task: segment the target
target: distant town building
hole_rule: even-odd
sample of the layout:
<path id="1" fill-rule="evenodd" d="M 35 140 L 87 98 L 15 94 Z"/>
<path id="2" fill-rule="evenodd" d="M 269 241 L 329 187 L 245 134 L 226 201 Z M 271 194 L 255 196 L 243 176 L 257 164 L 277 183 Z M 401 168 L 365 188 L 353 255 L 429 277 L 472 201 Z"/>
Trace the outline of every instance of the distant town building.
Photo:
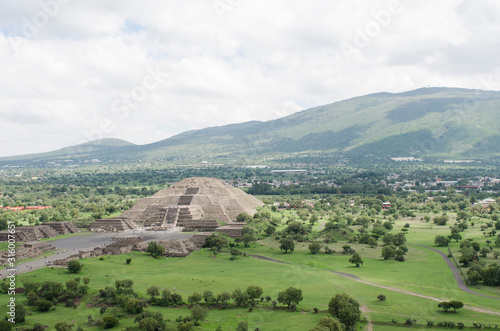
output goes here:
<path id="1" fill-rule="evenodd" d="M 303 174 L 307 173 L 307 170 L 296 170 L 290 169 L 292 170 L 271 170 L 271 173 L 305 173 Z"/>

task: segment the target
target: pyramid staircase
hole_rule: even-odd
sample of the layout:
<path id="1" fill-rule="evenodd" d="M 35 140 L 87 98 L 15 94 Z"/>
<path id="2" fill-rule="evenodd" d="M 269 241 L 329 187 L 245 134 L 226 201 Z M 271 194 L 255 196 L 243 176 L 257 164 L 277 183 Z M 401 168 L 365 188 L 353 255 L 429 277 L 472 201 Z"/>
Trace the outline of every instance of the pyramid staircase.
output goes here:
<path id="1" fill-rule="evenodd" d="M 81 231 L 72 223 L 70 222 L 49 222 L 43 224 L 49 226 L 60 235 L 62 234 L 77 233 Z"/>
<path id="2" fill-rule="evenodd" d="M 157 205 L 151 205 L 153 206 L 148 206 L 145 211 L 146 215 L 146 220 L 144 223 L 144 227 L 162 227 L 166 218 L 167 210 L 168 209 L 160 207 Z"/>
<path id="3" fill-rule="evenodd" d="M 91 231 L 118 231 L 133 230 L 138 228 L 135 222 L 126 219 L 122 217 L 110 217 L 112 218 L 101 219 L 97 220 L 91 227 Z"/>

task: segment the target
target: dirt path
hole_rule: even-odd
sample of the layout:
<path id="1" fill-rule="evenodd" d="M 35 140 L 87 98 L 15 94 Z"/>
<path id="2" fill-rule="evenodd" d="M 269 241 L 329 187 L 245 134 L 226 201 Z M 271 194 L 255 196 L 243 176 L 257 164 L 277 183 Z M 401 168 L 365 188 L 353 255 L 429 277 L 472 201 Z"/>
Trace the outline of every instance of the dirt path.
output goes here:
<path id="1" fill-rule="evenodd" d="M 459 288 L 468 293 L 489 298 L 496 299 L 500 300 L 500 297 L 493 296 L 479 293 L 474 291 L 467 287 L 460 273 L 460 272 L 456 266 L 446 254 L 438 250 L 431 247 L 425 246 L 424 245 L 408 243 L 408 244 L 425 248 L 435 252 L 441 255 L 441 256 L 445 261 L 451 270 L 457 282 L 457 284 Z"/>
<path id="2" fill-rule="evenodd" d="M 368 306 L 366 305 L 362 305 L 361 307 L 360 305 L 360 309 L 365 315 L 366 318 L 367 314 L 367 313 L 371 312 L 370 311 Z M 368 320 L 368 324 L 366 330 L 367 331 L 372 331 L 373 329 L 373 325 L 371 320 Z"/>
<path id="3" fill-rule="evenodd" d="M 287 262 L 259 255 L 249 254 L 249 256 L 260 259 L 272 262 L 300 266 L 306 268 L 317 269 L 332 273 L 367 285 L 373 286 L 400 293 L 414 296 L 439 302 L 443 302 L 444 300 L 433 297 L 420 294 L 396 288 L 382 285 L 362 280 L 356 276 L 351 274 L 336 271 L 325 269 L 317 268 L 304 265 Z M 474 311 L 484 313 L 498 315 L 500 316 L 500 312 L 492 311 L 469 306 L 464 305 L 464 308 Z M 497 299 L 497 297 L 491 297 Z M 474 294 L 475 292 L 471 293 Z"/>

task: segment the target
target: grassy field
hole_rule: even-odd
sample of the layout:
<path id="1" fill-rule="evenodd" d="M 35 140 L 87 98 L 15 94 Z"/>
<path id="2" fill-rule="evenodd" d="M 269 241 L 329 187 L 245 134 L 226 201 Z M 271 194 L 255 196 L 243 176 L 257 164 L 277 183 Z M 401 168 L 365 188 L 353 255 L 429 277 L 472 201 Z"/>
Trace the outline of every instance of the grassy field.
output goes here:
<path id="1" fill-rule="evenodd" d="M 221 253 L 214 255 L 209 251 L 196 251 L 185 258 L 168 258 L 154 259 L 144 253 L 134 252 L 123 255 L 80 260 L 86 266 L 77 276 L 91 278 L 90 291 L 76 309 L 68 308 L 59 303 L 55 310 L 45 313 L 36 312 L 30 307 L 26 325 L 32 325 L 36 322 L 48 325 L 50 330 L 59 321 L 70 321 L 86 330 L 97 329 L 88 327 L 86 322 L 89 315 L 96 319 L 100 317 L 99 308 L 89 305 L 91 297 L 107 286 L 113 286 L 116 279 L 130 279 L 134 281 L 134 289 L 141 297 L 146 297 L 146 289 L 153 285 L 166 289 L 174 289 L 186 300 L 192 293 L 210 290 L 215 294 L 239 288 L 243 290 L 250 285 L 258 285 L 264 289 L 263 296 L 271 296 L 274 301 L 280 292 L 291 286 L 302 289 L 304 299 L 298 306 L 299 312 L 291 312 L 280 309 L 274 310 L 270 303 L 263 303 L 251 312 L 244 308 L 211 309 L 207 318 L 198 329 L 215 330 L 219 325 L 224 330 L 234 330 L 241 320 L 248 321 L 249 330 L 310 330 L 326 312 L 329 300 L 337 293 L 347 293 L 362 305 L 365 320 L 358 323 L 358 331 L 367 328 L 367 320 L 388 323 L 383 325 L 373 324 L 373 330 L 402 330 L 402 325 L 408 318 L 415 319 L 421 327 L 429 321 L 436 323 L 440 321 L 462 322 L 469 327 L 474 321 L 492 325 L 499 324 L 500 316 L 463 308 L 456 313 L 445 313 L 438 309 L 437 301 L 399 292 L 406 291 L 443 300 L 459 300 L 468 306 L 500 313 L 500 300 L 468 294 L 459 288 L 448 266 L 439 254 L 418 246 L 408 245 L 409 250 L 405 257 L 407 261 L 383 260 L 381 256 L 382 243 L 373 248 L 365 244 L 353 243 L 348 244 L 363 257 L 363 265 L 358 268 L 348 262 L 350 256 L 341 254 L 345 241 L 327 244 L 337 252 L 329 256 L 323 252 L 313 256 L 308 249 L 309 243 L 297 242 L 293 254 L 283 254 L 279 248 L 279 242 L 272 236 L 245 248 L 241 246 L 237 248 L 245 253 L 260 255 L 289 263 L 280 263 L 249 257 L 240 257 L 233 261 L 229 259 L 229 254 Z M 415 217 L 398 219 L 390 233 L 398 233 L 408 224 L 407 243 L 422 244 L 448 253 L 448 247 L 437 247 L 434 243 L 435 235 L 449 235 L 455 214 L 449 213 L 451 221 L 444 227 L 423 221 L 424 214 L 419 213 Z M 22 286 L 23 281 L 27 280 L 64 282 L 75 277 L 62 268 L 47 268 L 17 276 L 17 286 Z M 170 308 L 150 306 L 149 310 L 161 312 L 168 321 L 167 330 L 176 329 L 178 316 L 191 314 L 188 307 Z M 462 237 L 472 239 L 485 247 L 487 239 L 480 228 L 488 220 L 478 218 L 473 226 L 461 233 Z M 285 221 L 290 217 L 298 218 L 295 210 L 282 210 L 275 212 L 265 207 L 272 217 L 279 217 L 282 221 L 276 230 L 283 230 L 286 226 Z M 479 293 L 500 296 L 500 289 L 482 286 L 472 288 Z M 134 325 L 134 315 L 120 318 L 119 330 Z M 328 219 L 324 214 L 313 227 L 313 231 L 321 231 Z M 448 246 L 457 258 L 460 253 L 459 243 L 454 241 Z M 352 274 L 367 284 L 336 274 L 330 271 Z M 5 306 L 9 297 L 3 293 L 0 297 L 0 304 Z M 19 293 L 15 302 L 24 303 L 27 298 Z M 488 263 L 496 262 L 492 254 L 482 260 Z M 60 236 L 56 238 L 72 237 L 92 234 L 85 233 Z M 376 300 L 379 294 L 386 294 L 387 300 L 383 302 Z M 346 236 L 339 233 L 337 240 L 345 240 Z M 128 266 L 124 260 L 132 257 L 132 263 Z M 317 308 L 321 311 L 315 315 L 312 308 Z M 353 226 L 351 230 L 356 232 L 360 226 Z M 390 324 L 393 319 L 401 324 Z M 376 285 L 391 287 L 387 290 Z"/>
<path id="2" fill-rule="evenodd" d="M 113 286 L 116 279 L 133 279 L 136 292 L 141 296 L 146 296 L 146 289 L 153 284 L 165 289 L 175 289 L 185 299 L 194 292 L 209 290 L 218 293 L 254 285 L 262 286 L 265 296 L 269 295 L 275 300 L 279 292 L 291 286 L 302 288 L 304 300 L 298 305 L 300 312 L 274 311 L 269 307 L 256 309 L 252 313 L 245 309 L 211 310 L 207 319 L 202 324 L 202 330 L 214 330 L 220 325 L 225 330 L 234 330 L 239 321 L 246 320 L 251 330 L 258 327 L 262 330 L 307 330 L 313 327 L 321 317 L 325 316 L 328 302 L 336 293 L 348 293 L 366 307 L 368 319 L 380 321 L 396 320 L 402 322 L 407 318 L 416 318 L 421 324 L 428 320 L 438 321 L 449 320 L 471 325 L 473 321 L 494 324 L 498 316 L 474 312 L 463 309 L 456 314 L 439 312 L 435 301 L 407 295 L 382 289 L 339 276 L 323 270 L 323 263 L 332 268 L 352 273 L 357 272 L 363 278 L 372 271 L 378 270 L 380 274 L 372 276 L 371 280 L 379 282 L 387 275 L 394 276 L 401 273 L 409 277 L 415 268 L 406 266 L 406 272 L 402 272 L 406 264 L 391 261 L 383 266 L 375 261 L 367 262 L 360 268 L 349 267 L 346 256 L 307 256 L 306 251 L 297 251 L 292 254 L 280 254 L 262 246 L 257 246 L 246 251 L 260 253 L 267 251 L 285 260 L 300 261 L 309 260 L 320 267 L 290 265 L 271 262 L 243 256 L 231 262 L 228 254 L 218 254 L 215 258 L 209 251 L 196 251 L 186 258 L 165 258 L 156 260 L 143 253 L 134 252 L 119 256 L 112 256 L 103 260 L 96 258 L 82 260 L 85 266 L 78 277 L 90 277 L 90 293 L 77 309 L 63 307 L 60 303 L 54 312 L 42 313 L 33 311 L 26 324 L 31 325 L 37 322 L 53 326 L 58 321 L 69 320 L 85 329 L 88 315 L 99 318 L 98 308 L 86 307 L 90 297 L 106 286 Z M 459 297 L 460 291 L 454 291 L 452 282 L 438 277 L 430 290 L 423 287 L 416 276 L 409 280 L 415 286 L 409 290 L 439 294 L 444 299 L 463 299 L 466 304 L 500 311 L 497 300 L 476 297 Z M 18 276 L 18 286 L 25 280 L 47 281 L 52 280 L 63 282 L 76 276 L 60 268 L 47 268 Z M 151 307 L 147 309 L 160 310 L 169 321 L 170 329 L 176 326 L 175 317 L 189 314 L 188 308 L 171 308 Z M 120 329 L 133 324 L 133 317 L 120 319 Z M 378 302 L 376 296 L 383 292 L 388 298 L 385 302 Z M 0 295 L 0 305 L 6 305 L 7 295 Z M 25 302 L 25 295 L 17 294 L 17 302 Z M 316 307 L 323 311 L 316 315 L 311 310 Z M 133 258 L 130 265 L 124 264 L 127 257 Z M 333 263 L 327 264 L 325 258 L 333 258 Z M 387 281 L 392 286 L 398 282 Z M 445 288 L 439 293 L 439 285 Z M 421 258 L 428 259 L 425 253 Z M 360 323 L 360 328 L 367 326 Z M 431 259 L 429 263 L 438 262 Z"/>

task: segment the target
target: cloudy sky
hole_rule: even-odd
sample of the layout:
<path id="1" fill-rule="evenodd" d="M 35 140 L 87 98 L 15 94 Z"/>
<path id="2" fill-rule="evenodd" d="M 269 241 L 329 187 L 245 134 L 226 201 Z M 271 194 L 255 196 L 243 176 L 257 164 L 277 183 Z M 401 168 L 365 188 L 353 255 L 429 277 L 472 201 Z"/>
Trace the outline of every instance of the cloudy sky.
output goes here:
<path id="1" fill-rule="evenodd" d="M 382 91 L 399 92 L 427 86 L 445 86 L 500 90 L 500 1 L 430 1 L 232 0 L 141 0 L 4 0 L 0 4 L 0 156 L 42 152 L 101 138 L 114 137 L 140 144 L 154 142 L 187 130 L 252 120 L 270 120 L 305 109 L 360 95 Z"/>

